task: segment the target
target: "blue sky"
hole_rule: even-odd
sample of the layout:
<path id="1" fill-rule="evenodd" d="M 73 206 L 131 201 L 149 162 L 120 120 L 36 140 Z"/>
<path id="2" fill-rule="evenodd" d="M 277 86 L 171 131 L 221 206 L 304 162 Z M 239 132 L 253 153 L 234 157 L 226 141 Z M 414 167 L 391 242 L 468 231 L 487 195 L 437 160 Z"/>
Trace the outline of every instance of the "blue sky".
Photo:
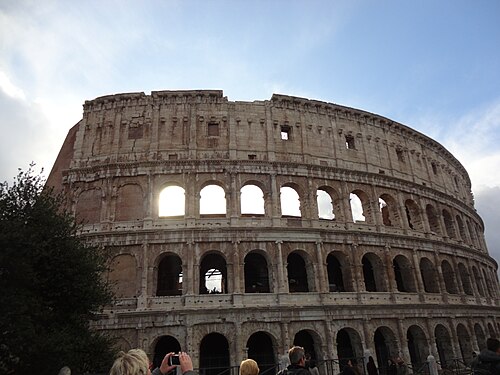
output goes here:
<path id="1" fill-rule="evenodd" d="M 11 181 L 19 168 L 26 169 L 31 160 L 48 173 L 69 129 L 81 119 L 83 101 L 114 93 L 180 89 L 222 89 L 229 100 L 266 100 L 275 92 L 332 102 L 373 112 L 403 123 L 432 137 L 441 143 L 463 163 L 471 177 L 478 211 L 483 216 L 490 251 L 496 259 L 500 259 L 500 232 L 495 227 L 500 224 L 500 99 L 500 0 L 341 1 L 246 1 L 240 0 L 222 1 L 50 1 L 5 0 L 0 2 L 0 128 L 2 135 L 0 153 L 0 181 Z"/>

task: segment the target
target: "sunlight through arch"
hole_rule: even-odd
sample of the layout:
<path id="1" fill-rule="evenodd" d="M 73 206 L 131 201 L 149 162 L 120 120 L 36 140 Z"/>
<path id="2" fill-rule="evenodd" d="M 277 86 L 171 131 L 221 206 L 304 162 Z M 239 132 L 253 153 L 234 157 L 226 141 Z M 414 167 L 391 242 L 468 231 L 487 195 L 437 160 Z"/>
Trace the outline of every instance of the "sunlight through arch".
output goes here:
<path id="1" fill-rule="evenodd" d="M 332 198 L 331 197 L 326 191 L 322 190 L 317 190 L 317 197 L 318 215 L 319 219 L 327 219 L 331 220 L 335 219 L 335 216 L 333 212 Z"/>
<path id="2" fill-rule="evenodd" d="M 352 214 L 353 223 L 354 222 L 363 222 L 366 220 L 364 215 L 363 214 L 363 209 L 361 200 L 358 196 L 357 194 L 351 193 L 350 194 L 350 203 Z"/>
<path id="3" fill-rule="evenodd" d="M 301 217 L 300 204 L 300 199 L 299 195 L 296 190 L 290 187 L 281 187 L 280 192 L 281 207 L 281 211 L 283 216 L 290 216 Z"/>
<path id="4" fill-rule="evenodd" d="M 241 197 L 240 195 L 241 205 L 241 214 L 265 214 L 264 201 L 263 192 L 258 186 L 254 185 L 246 185 L 240 189 Z"/>
<path id="5" fill-rule="evenodd" d="M 200 192 L 200 215 L 211 214 L 226 214 L 226 203 L 225 192 L 223 188 L 217 185 L 206 185 Z"/>
<path id="6" fill-rule="evenodd" d="M 185 191 L 182 187 L 173 185 L 175 186 L 169 186 L 162 190 L 159 196 L 159 216 L 162 217 L 177 216 L 181 216 L 185 215 Z"/>

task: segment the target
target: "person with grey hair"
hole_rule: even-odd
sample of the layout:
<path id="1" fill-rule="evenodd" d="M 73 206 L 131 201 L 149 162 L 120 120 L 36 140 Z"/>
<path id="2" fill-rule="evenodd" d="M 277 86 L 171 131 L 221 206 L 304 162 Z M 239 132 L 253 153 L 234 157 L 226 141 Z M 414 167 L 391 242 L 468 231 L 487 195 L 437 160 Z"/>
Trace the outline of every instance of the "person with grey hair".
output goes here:
<path id="1" fill-rule="evenodd" d="M 305 368 L 306 357 L 304 348 L 299 346 L 294 346 L 289 349 L 288 356 L 289 356 L 290 364 L 287 368 L 279 372 L 278 375 L 311 375 L 310 371 Z"/>

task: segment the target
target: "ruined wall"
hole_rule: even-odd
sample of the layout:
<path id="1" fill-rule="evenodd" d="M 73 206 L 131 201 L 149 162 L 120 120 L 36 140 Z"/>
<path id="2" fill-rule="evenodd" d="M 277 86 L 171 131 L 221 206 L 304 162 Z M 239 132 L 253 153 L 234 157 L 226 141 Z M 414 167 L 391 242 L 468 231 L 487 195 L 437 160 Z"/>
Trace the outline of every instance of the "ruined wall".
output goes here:
<path id="1" fill-rule="evenodd" d="M 66 192 L 75 215 L 85 221 L 81 235 L 114 253 L 109 279 L 114 282 L 119 300 L 105 311 L 96 326 L 120 337 L 121 347 L 143 347 L 151 356 L 160 352 L 159 343 L 165 336 L 193 354 L 195 363 L 203 367 L 206 341 L 227 339 L 230 366 L 234 366 L 268 342 L 275 363 L 293 342 L 303 345 L 319 361 L 351 356 L 373 355 L 381 366 L 388 355 L 400 355 L 417 366 L 430 352 L 443 363 L 459 356 L 468 361 L 471 352 L 484 346 L 485 337 L 499 335 L 497 264 L 488 254 L 483 235 L 483 222 L 475 211 L 469 177 L 462 165 L 442 145 L 406 126 L 374 114 L 334 104 L 275 94 L 269 101 L 231 102 L 219 91 L 166 91 L 112 95 L 85 102 L 83 117 L 69 135 L 48 182 Z M 159 215 L 160 193 L 169 185 L 182 188 L 186 197 L 184 214 L 166 217 Z M 200 193 L 205 186 L 220 186 L 225 192 L 226 211 L 222 214 L 200 214 Z M 242 214 L 242 188 L 249 185 L 261 188 L 264 214 Z M 300 199 L 300 215 L 282 215 L 281 188 L 292 187 Z M 205 273 L 211 267 L 221 271 L 224 282 L 222 293 L 208 294 L 203 286 Z M 327 192 L 334 218 L 319 218 L 317 192 Z M 353 192 L 361 201 L 364 221 L 353 220 L 351 201 Z M 181 272 L 182 281 L 171 278 Z"/>

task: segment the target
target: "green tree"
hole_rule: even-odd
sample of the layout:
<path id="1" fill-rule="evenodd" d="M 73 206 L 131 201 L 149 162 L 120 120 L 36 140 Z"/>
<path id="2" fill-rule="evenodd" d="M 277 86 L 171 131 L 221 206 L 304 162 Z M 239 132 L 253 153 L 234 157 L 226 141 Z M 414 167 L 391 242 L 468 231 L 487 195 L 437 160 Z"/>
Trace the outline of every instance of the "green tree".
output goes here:
<path id="1" fill-rule="evenodd" d="M 110 367 L 113 355 L 109 338 L 91 329 L 89 323 L 103 307 L 112 301 L 112 293 L 103 275 L 106 270 L 106 256 L 103 249 L 86 244 L 78 234 L 79 225 L 65 207 L 63 196 L 44 188 L 44 178 L 34 174 L 32 164 L 26 173 L 21 170 L 11 186 L 6 182 L 0 184 L 0 374 L 56 374 L 62 366 L 69 366 L 74 373 L 95 372 L 106 372 Z"/>

